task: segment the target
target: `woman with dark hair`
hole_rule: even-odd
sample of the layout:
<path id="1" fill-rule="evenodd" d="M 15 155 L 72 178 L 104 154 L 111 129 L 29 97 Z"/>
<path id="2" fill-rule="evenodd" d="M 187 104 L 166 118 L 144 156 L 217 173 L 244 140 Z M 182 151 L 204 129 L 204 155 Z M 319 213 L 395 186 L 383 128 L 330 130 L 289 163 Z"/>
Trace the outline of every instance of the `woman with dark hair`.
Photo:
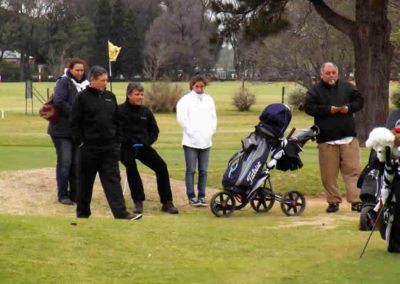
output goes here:
<path id="1" fill-rule="evenodd" d="M 59 119 L 55 122 L 49 122 L 48 131 L 56 150 L 57 160 L 56 170 L 57 190 L 57 197 L 59 202 L 66 205 L 72 205 L 75 200 L 76 188 L 75 161 L 75 148 L 73 145 L 71 135 L 71 128 L 69 119 L 73 102 L 78 92 L 82 91 L 89 83 L 86 77 L 86 65 L 85 61 L 79 58 L 73 58 L 69 60 L 65 74 L 58 79 L 54 91 L 54 104 L 59 113 Z"/>
<path id="2" fill-rule="evenodd" d="M 215 105 L 212 97 L 204 93 L 207 83 L 204 77 L 200 75 L 196 75 L 190 79 L 189 86 L 191 91 L 182 97 L 177 104 L 177 119 L 183 131 L 182 143 L 185 157 L 186 165 L 185 182 L 186 180 L 186 192 L 190 205 L 196 207 L 203 206 L 207 206 L 206 198 L 206 192 L 207 174 L 211 145 L 212 147 L 212 137 L 216 131 L 217 119 Z M 198 192 L 197 197 L 194 188 L 194 178 L 197 162 L 198 164 Z"/>

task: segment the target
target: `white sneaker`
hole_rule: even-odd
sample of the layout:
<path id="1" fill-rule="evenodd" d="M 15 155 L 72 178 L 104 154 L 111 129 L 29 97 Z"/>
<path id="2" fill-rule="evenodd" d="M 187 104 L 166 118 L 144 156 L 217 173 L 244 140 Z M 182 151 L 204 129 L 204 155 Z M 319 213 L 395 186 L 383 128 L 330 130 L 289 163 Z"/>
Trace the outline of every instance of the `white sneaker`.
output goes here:
<path id="1" fill-rule="evenodd" d="M 200 205 L 200 203 L 198 199 L 194 197 L 192 198 L 190 198 L 189 201 L 189 205 L 196 207 L 199 207 Z"/>
<path id="2" fill-rule="evenodd" d="M 208 204 L 205 199 L 206 198 L 202 197 L 198 199 L 199 205 L 199 206 L 203 207 L 207 207 L 208 205 Z"/>

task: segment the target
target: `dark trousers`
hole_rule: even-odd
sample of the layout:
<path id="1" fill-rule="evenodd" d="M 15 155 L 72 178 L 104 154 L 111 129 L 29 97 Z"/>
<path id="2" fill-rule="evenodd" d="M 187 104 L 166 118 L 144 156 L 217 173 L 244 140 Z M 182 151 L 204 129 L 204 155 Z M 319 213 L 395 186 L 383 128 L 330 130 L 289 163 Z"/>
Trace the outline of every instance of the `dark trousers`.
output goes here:
<path id="1" fill-rule="evenodd" d="M 76 160 L 75 154 L 76 150 L 70 138 L 67 138 L 51 136 L 54 145 L 56 150 L 57 160 L 56 170 L 57 190 L 57 197 L 59 201 L 64 198 L 69 198 L 74 201 L 76 197 L 77 181 L 76 168 L 75 170 Z"/>
<path id="2" fill-rule="evenodd" d="M 161 204 L 167 201 L 172 201 L 172 196 L 170 183 L 168 169 L 166 164 L 156 151 L 151 147 L 146 147 L 135 150 L 127 150 L 123 148 L 121 152 L 121 161 L 125 166 L 129 185 L 133 201 L 136 202 L 145 200 L 145 194 L 141 178 L 137 168 L 136 160 L 140 161 L 154 171 L 156 175 L 158 192 Z"/>
<path id="3" fill-rule="evenodd" d="M 120 148 L 116 145 L 104 147 L 86 146 L 85 145 L 79 149 L 79 184 L 77 194 L 77 217 L 88 218 L 91 214 L 90 206 L 95 178 L 97 173 L 99 173 L 100 180 L 109 205 L 113 214 L 114 218 L 125 218 L 128 213 L 126 209 L 125 203 L 120 183 L 119 160 Z"/>

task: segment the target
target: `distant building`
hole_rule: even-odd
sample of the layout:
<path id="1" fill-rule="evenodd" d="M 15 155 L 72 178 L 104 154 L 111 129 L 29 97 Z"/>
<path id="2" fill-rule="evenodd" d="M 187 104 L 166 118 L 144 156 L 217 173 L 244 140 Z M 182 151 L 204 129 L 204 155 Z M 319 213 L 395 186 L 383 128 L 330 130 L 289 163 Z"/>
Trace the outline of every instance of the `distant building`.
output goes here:
<path id="1" fill-rule="evenodd" d="M 1 49 L 0 52 L 0 57 L 1 57 L 3 61 L 10 63 L 16 64 L 20 64 L 21 59 L 21 55 L 18 51 L 4 50 L 4 53 Z M 30 56 L 29 57 L 29 62 L 30 64 L 34 63 L 34 57 Z"/>

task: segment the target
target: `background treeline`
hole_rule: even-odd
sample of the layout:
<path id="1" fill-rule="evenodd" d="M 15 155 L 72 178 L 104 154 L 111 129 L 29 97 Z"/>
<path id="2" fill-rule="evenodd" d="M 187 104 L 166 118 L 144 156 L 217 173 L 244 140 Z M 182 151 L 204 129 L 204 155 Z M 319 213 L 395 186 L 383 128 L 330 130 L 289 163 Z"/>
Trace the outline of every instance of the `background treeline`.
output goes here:
<path id="1" fill-rule="evenodd" d="M 221 44 L 217 42 L 212 43 L 210 34 L 216 28 L 206 15 L 207 3 L 199 0 L 176 0 L 172 1 L 146 0 L 127 1 L 119 0 L 48 0 L 36 1 L 32 0 L 8 1 L 0 1 L 0 50 L 15 50 L 21 53 L 21 59 L 19 79 L 23 80 L 38 72 L 37 65 L 44 64 L 47 68 L 42 72 L 55 75 L 62 73 L 67 58 L 77 56 L 86 59 L 90 65 L 97 64 L 108 67 L 107 41 L 123 47 L 117 61 L 112 65 L 113 77 L 130 79 L 136 76 L 144 76 L 150 79 L 157 79 L 163 76 L 186 79 L 187 75 L 199 71 L 207 70 L 213 67 Z M 3 80 L 7 79 L 6 73 L 12 66 L 3 61 L 3 51 L 1 55 Z M 34 58 L 35 66 L 33 70 L 30 62 L 30 56 Z"/>
<path id="2" fill-rule="evenodd" d="M 85 58 L 90 65 L 98 64 L 108 68 L 107 39 L 122 49 L 117 61 L 112 66 L 112 74 L 115 80 L 121 79 L 126 80 L 137 78 L 155 80 L 165 77 L 174 80 L 186 80 L 195 72 L 207 73 L 220 79 L 283 80 L 295 81 L 306 87 L 312 83 L 312 79 L 318 72 L 319 64 L 328 58 L 340 65 L 342 77 L 352 77 L 354 58 L 352 44 L 348 38 L 324 22 L 306 1 L 291 1 L 285 13 L 291 24 L 286 30 L 262 41 L 246 43 L 240 34 L 234 34 L 223 40 L 216 36 L 218 28 L 209 9 L 210 1 L 206 0 L 19 0 L 0 0 L 0 72 L 3 80 L 13 81 L 26 79 L 38 75 L 39 65 L 44 66 L 41 70 L 41 78 L 45 78 L 49 75 L 57 76 L 63 72 L 66 59 L 75 56 Z M 349 1 L 327 1 L 334 9 L 342 12 L 350 18 L 354 15 L 354 0 Z M 399 20 L 399 8 L 392 4 L 390 13 L 393 20 L 393 42 L 400 43 Z M 21 54 L 20 65 L 7 63 L 3 58 L 5 50 L 16 50 Z M 396 53 L 393 63 L 393 76 L 397 77 L 399 58 Z"/>

